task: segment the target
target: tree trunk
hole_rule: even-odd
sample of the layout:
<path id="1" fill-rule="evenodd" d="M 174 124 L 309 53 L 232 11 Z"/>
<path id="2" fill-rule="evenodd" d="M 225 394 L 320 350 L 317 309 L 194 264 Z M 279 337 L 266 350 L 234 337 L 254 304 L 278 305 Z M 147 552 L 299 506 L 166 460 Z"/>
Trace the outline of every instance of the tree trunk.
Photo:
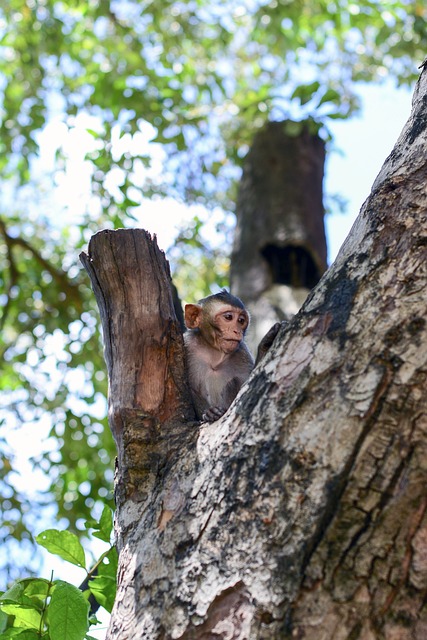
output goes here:
<path id="1" fill-rule="evenodd" d="M 323 183 L 325 152 L 324 142 L 313 128 L 313 121 L 299 122 L 285 121 L 281 122 L 268 122 L 257 134 L 245 161 L 237 202 L 236 213 L 237 221 L 230 267 L 231 287 L 233 293 L 245 300 L 251 315 L 251 325 L 248 337 L 249 346 L 254 353 L 258 344 L 273 323 L 290 318 L 298 311 L 310 291 L 319 281 L 327 266 L 327 250 L 324 226 Z"/>
<path id="2" fill-rule="evenodd" d="M 130 501 L 136 500 L 145 486 L 157 481 L 158 475 L 173 451 L 180 448 L 188 435 L 194 432 L 191 423 L 195 418 L 186 382 L 181 325 L 175 314 L 169 267 L 155 240 L 144 230 L 120 230 L 114 231 L 101 231 L 90 240 L 88 255 L 82 253 L 80 257 L 89 274 L 99 307 L 102 324 L 109 385 L 109 422 L 118 450 L 118 471 L 115 490 L 118 509 L 126 507 Z"/>
<path id="3" fill-rule="evenodd" d="M 128 255 L 121 250 L 123 238 L 132 238 L 138 254 L 140 237 L 130 230 L 94 237 L 88 258 L 98 301 L 113 331 L 106 331 L 107 359 L 111 380 L 112 425 L 119 443 L 119 499 L 116 522 L 119 553 L 118 594 L 107 638 L 112 639 L 185 639 L 424 640 L 427 636 L 427 614 L 424 602 L 427 585 L 427 515 L 426 284 L 427 74 L 424 70 L 415 94 L 412 114 L 341 251 L 288 329 L 282 329 L 268 355 L 257 367 L 228 412 L 219 422 L 199 427 L 188 423 L 190 411 L 183 383 L 181 341 L 173 332 L 169 301 L 166 321 L 163 312 L 168 282 L 158 280 L 158 262 L 147 272 L 127 273 Z M 145 306 L 146 291 L 157 292 L 150 299 L 150 313 L 136 320 L 128 315 Z M 145 350 L 154 335 L 162 357 Z M 129 289 L 142 301 L 129 306 Z M 139 384 L 146 385 L 146 394 L 138 395 Z M 146 235 L 142 245 L 152 247 Z"/>

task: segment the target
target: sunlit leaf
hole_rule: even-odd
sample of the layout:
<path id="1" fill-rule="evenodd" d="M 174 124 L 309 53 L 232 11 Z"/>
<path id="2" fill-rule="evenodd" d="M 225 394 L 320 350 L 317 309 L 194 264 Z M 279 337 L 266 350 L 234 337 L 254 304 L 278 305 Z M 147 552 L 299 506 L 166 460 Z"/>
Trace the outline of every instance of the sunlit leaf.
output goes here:
<path id="1" fill-rule="evenodd" d="M 83 640 L 88 628 L 88 603 L 80 590 L 72 585 L 59 581 L 55 585 L 48 611 L 49 636 L 51 640 Z"/>
<path id="2" fill-rule="evenodd" d="M 292 95 L 291 94 L 291 99 L 299 99 L 301 105 L 308 103 L 313 97 L 320 87 L 320 83 L 318 81 L 308 84 L 304 84 L 297 86 Z"/>
<path id="3" fill-rule="evenodd" d="M 109 612 L 112 610 L 116 593 L 116 578 L 109 576 L 96 576 L 93 580 L 89 581 L 89 588 L 91 592 L 95 597 L 98 603 L 102 606 Z"/>
<path id="4" fill-rule="evenodd" d="M 113 527 L 113 513 L 111 509 L 105 504 L 99 522 L 95 520 L 91 519 L 85 522 L 85 527 L 88 529 L 96 529 L 93 533 L 94 537 L 96 537 L 110 544 L 111 535 Z"/>
<path id="5" fill-rule="evenodd" d="M 41 616 L 37 609 L 29 605 L 9 604 L 1 603 L 1 610 L 5 613 L 14 617 L 14 626 L 19 627 L 38 630 L 40 626 Z"/>
<path id="6" fill-rule="evenodd" d="M 1 637 L 2 640 L 16 639 L 17 640 L 40 640 L 41 637 L 39 631 L 35 629 L 25 629 L 14 627 L 10 628 L 3 631 Z"/>
<path id="7" fill-rule="evenodd" d="M 0 596 L 0 604 L 18 604 L 28 606 L 42 611 L 51 586 L 49 581 L 41 578 L 27 578 L 16 582 L 10 589 Z"/>
<path id="8" fill-rule="evenodd" d="M 21 581 L 13 584 L 9 589 L 0 595 L 0 602 L 18 603 L 22 603 L 22 597 L 24 593 L 24 586 Z"/>
<path id="9" fill-rule="evenodd" d="M 318 104 L 318 107 L 328 102 L 332 102 L 338 105 L 340 100 L 340 96 L 339 92 L 333 89 L 328 89 L 324 95 L 323 95 Z"/>
<path id="10" fill-rule="evenodd" d="M 36 536 L 37 543 L 44 547 L 51 553 L 59 556 L 64 560 L 73 564 L 85 568 L 85 552 L 77 536 L 69 531 L 59 531 L 54 529 L 50 529 L 43 532 Z"/>

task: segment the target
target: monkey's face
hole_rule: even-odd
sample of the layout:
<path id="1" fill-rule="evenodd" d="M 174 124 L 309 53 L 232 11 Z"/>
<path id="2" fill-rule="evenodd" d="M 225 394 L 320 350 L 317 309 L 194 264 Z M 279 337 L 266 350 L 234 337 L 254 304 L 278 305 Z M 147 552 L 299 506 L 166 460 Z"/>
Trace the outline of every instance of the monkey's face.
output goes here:
<path id="1" fill-rule="evenodd" d="M 216 348 L 226 354 L 233 353 L 240 345 L 243 339 L 249 323 L 249 316 L 245 310 L 229 305 L 222 304 L 217 306 L 213 310 L 213 315 L 211 323 L 214 330 L 213 335 Z"/>

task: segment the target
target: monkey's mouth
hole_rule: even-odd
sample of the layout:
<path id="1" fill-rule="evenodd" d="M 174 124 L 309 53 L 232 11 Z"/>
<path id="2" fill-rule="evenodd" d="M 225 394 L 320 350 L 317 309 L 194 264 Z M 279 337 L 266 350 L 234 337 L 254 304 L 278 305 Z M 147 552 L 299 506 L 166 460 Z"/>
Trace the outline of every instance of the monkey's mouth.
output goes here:
<path id="1" fill-rule="evenodd" d="M 224 341 L 227 347 L 230 348 L 235 349 L 239 346 L 240 342 L 240 340 L 236 339 L 225 339 Z"/>

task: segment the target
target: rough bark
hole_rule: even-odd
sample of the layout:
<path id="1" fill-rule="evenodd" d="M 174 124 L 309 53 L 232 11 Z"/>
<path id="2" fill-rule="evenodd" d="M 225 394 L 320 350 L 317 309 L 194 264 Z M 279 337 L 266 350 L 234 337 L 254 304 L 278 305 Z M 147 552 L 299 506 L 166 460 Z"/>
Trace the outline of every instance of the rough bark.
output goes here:
<path id="1" fill-rule="evenodd" d="M 175 448 L 180 448 L 188 435 L 192 433 L 191 422 L 195 419 L 186 382 L 181 324 L 175 313 L 169 268 L 164 255 L 158 248 L 156 242 L 145 230 L 106 230 L 92 236 L 87 255 L 83 252 L 80 257 L 90 277 L 100 311 L 109 384 L 109 423 L 117 445 L 119 471 L 116 484 L 116 501 L 119 507 L 126 500 L 136 500 L 145 483 L 153 482 Z"/>
<path id="2" fill-rule="evenodd" d="M 326 269 L 327 252 L 324 225 L 323 192 L 322 187 L 324 171 L 325 149 L 323 140 L 313 130 L 313 122 L 300 123 L 286 121 L 267 123 L 257 134 L 246 158 L 240 183 L 236 209 L 237 220 L 230 269 L 231 288 L 233 293 L 245 300 L 251 314 L 251 325 L 248 336 L 249 345 L 254 353 L 261 339 L 274 323 L 292 317 L 300 308 L 311 289 L 315 286 Z"/>
<path id="3" fill-rule="evenodd" d="M 423 72 L 414 97 L 413 112 L 334 264 L 324 276 L 288 329 L 281 331 L 272 348 L 241 391 L 228 413 L 217 423 L 190 428 L 183 419 L 181 448 L 173 450 L 157 474 L 137 474 L 139 484 L 118 507 L 116 524 L 120 554 L 117 598 L 107 638 L 187 639 L 422 640 L 427 636 L 427 614 L 424 602 L 427 586 L 427 418 L 426 383 L 427 371 L 425 299 L 426 284 L 427 72 Z M 174 434 L 177 439 L 179 409 L 183 391 L 172 397 L 168 415 L 174 415 Z M 135 285 L 142 295 L 149 282 L 138 272 Z M 154 446 L 148 436 L 141 466 L 145 466 Z M 125 484 L 127 456 L 123 452 L 118 472 Z M 120 296 L 113 311 L 123 319 L 124 294 Z M 91 267 L 97 275 L 104 258 L 100 252 Z M 134 343 L 122 347 L 140 361 Z M 129 342 L 136 337 L 118 333 L 117 340 Z M 112 366 L 121 369 L 120 349 Z M 108 281 L 102 284 L 104 303 L 108 295 Z M 118 273 L 122 257 L 114 252 Z M 135 432 L 144 432 L 136 421 Z"/>

